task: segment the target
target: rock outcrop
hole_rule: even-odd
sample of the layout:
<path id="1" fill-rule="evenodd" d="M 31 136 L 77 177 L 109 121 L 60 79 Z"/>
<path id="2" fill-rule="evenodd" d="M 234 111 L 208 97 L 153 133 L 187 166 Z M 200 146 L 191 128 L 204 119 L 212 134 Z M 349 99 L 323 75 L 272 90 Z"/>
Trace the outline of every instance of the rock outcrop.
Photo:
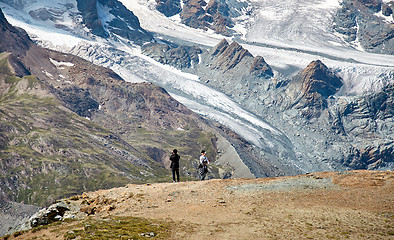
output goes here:
<path id="1" fill-rule="evenodd" d="M 336 92 L 343 86 L 342 80 L 327 68 L 320 60 L 317 60 L 312 62 L 301 72 L 297 75 L 289 85 L 288 89 L 290 95 L 294 97 L 294 102 L 291 104 L 293 108 L 303 109 L 304 113 L 308 118 L 320 116 L 320 111 L 325 109 L 328 105 L 327 98 L 336 94 Z"/>
<path id="2" fill-rule="evenodd" d="M 388 4 L 383 4 L 382 7 L 382 14 L 385 16 L 389 16 L 393 14 L 393 11 L 394 3 L 392 2 Z"/>
<path id="3" fill-rule="evenodd" d="M 157 5 L 156 6 L 157 10 L 161 12 L 168 17 L 180 14 L 181 19 L 182 23 L 190 27 L 204 29 L 211 29 L 220 34 L 227 36 L 231 35 L 232 31 L 233 23 L 230 17 L 230 11 L 226 1 L 216 0 L 211 0 L 207 3 L 206 1 L 200 0 L 191 0 L 183 1 L 183 5 L 182 9 L 179 0 L 156 0 Z"/>
<path id="4" fill-rule="evenodd" d="M 148 32 L 141 28 L 138 18 L 120 2 L 116 0 L 78 0 L 77 5 L 78 9 L 81 13 L 85 24 L 91 31 L 95 35 L 106 38 L 109 36 L 119 36 L 141 45 L 142 43 L 153 41 L 153 36 Z"/>
<path id="5" fill-rule="evenodd" d="M 211 69 L 219 70 L 219 71 L 224 73 L 233 70 L 238 64 L 243 65 L 250 66 L 247 72 L 245 73 L 254 75 L 257 77 L 266 77 L 268 78 L 274 75 L 272 70 L 270 66 L 265 62 L 263 57 L 259 56 L 255 57 L 246 49 L 236 42 L 233 42 L 230 44 L 224 39 L 216 45 L 210 52 L 210 60 L 209 65 Z"/>
<path id="6" fill-rule="evenodd" d="M 170 17 L 180 13 L 182 10 L 181 5 L 181 1 L 179 0 L 156 0 L 157 5 L 156 6 L 157 10 L 164 14 L 165 16 Z"/>
<path id="7" fill-rule="evenodd" d="M 250 54 L 248 50 L 244 49 L 242 46 L 235 42 L 232 42 L 229 46 L 225 39 L 226 43 L 220 43 L 216 46 L 219 48 L 215 48 L 212 50 L 212 54 L 213 60 L 210 68 L 217 69 L 224 72 L 234 68 L 234 67 L 242 61 L 247 59 L 248 58 L 253 58 L 252 54 Z"/>
<path id="8" fill-rule="evenodd" d="M 200 48 L 193 46 L 171 46 L 166 44 L 150 43 L 142 46 L 141 49 L 142 53 L 163 64 L 167 64 L 172 66 L 178 69 L 190 68 L 198 64 L 199 64 L 199 54 L 203 53 Z"/>
<path id="9" fill-rule="evenodd" d="M 391 16 L 390 12 L 392 4 L 384 4 L 380 1 L 374 0 L 369 1 L 353 0 L 346 0 L 341 3 L 342 7 L 338 11 L 334 19 L 335 24 L 334 26 L 334 30 L 343 35 L 348 42 L 352 44 L 357 40 L 366 51 L 391 55 L 394 54 L 394 30 L 393 23 L 389 23 L 377 16 L 378 12 L 386 16 Z"/>
<path id="10" fill-rule="evenodd" d="M 63 220 L 63 216 L 64 216 L 66 211 L 70 211 L 70 208 L 63 202 L 59 202 L 55 204 L 53 204 L 47 208 L 41 210 L 34 214 L 29 220 L 30 226 L 32 227 L 36 227 L 42 225 L 47 225 L 56 221 L 60 221 Z"/>

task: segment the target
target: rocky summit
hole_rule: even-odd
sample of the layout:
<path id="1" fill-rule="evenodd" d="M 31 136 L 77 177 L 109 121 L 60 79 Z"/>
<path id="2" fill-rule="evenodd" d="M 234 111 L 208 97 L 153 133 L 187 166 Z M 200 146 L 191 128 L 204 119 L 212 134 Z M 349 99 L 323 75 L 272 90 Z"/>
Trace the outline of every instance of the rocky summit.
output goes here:
<path id="1" fill-rule="evenodd" d="M 288 94 L 294 97 L 294 101 L 291 105 L 292 108 L 307 109 L 304 112 L 309 111 L 307 117 L 319 117 L 320 111 L 328 107 L 328 103 L 327 98 L 336 94 L 336 93 L 343 84 L 342 80 L 332 72 L 319 60 L 310 63 L 303 71 L 299 73 L 289 85 Z"/>

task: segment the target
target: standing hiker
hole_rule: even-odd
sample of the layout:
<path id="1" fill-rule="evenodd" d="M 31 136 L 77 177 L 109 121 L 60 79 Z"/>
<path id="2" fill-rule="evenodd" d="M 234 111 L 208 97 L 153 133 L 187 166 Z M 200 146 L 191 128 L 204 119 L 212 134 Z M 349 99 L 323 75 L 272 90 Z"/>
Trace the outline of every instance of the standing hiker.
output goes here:
<path id="1" fill-rule="evenodd" d="M 208 172 L 208 166 L 207 166 L 209 163 L 210 162 L 206 156 L 206 154 L 205 150 L 202 150 L 201 153 L 200 160 L 199 164 L 200 162 L 198 169 L 199 167 L 200 180 L 204 180 Z"/>
<path id="2" fill-rule="evenodd" d="M 171 156 L 170 157 L 171 164 L 170 167 L 172 169 L 173 181 L 174 182 L 176 181 L 175 174 L 177 178 L 177 182 L 179 182 L 179 163 L 180 157 L 177 153 L 177 149 L 174 149 Z"/>

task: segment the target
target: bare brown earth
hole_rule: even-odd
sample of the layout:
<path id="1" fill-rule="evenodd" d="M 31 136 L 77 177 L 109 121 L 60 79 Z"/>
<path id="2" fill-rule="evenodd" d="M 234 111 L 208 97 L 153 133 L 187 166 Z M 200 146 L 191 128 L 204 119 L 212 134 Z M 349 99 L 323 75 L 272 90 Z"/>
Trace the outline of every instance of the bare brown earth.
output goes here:
<path id="1" fill-rule="evenodd" d="M 248 179 L 211 180 L 174 183 L 160 183 L 141 185 L 128 185 L 124 187 L 87 193 L 66 200 L 83 212 L 91 213 L 91 217 L 101 219 L 109 216 L 131 216 L 162 220 L 170 222 L 171 239 L 334 239 L 394 239 L 394 173 L 390 171 L 353 171 L 349 172 L 326 172 L 309 174 L 295 177 Z M 10 239 L 64 239 L 64 233 L 70 229 L 54 233 L 53 228 L 61 228 L 54 226 L 46 229 L 31 231 Z M 72 224 L 66 222 L 62 225 Z"/>

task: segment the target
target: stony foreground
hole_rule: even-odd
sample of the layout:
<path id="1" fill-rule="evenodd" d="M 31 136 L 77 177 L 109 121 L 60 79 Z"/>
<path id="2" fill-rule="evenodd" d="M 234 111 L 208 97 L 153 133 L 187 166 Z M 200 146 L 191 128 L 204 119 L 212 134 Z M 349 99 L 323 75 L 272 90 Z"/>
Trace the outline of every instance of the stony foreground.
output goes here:
<path id="1" fill-rule="evenodd" d="M 350 172 L 324 172 L 292 177 L 276 178 L 215 180 L 173 183 L 160 183 L 140 185 L 128 185 L 124 187 L 88 193 L 59 201 L 68 206 L 69 211 L 65 212 L 63 218 L 74 218 L 74 220 L 66 220 L 12 235 L 8 239 L 142 239 L 150 238 L 157 239 L 394 239 L 394 173 L 390 171 L 352 171 Z"/>

